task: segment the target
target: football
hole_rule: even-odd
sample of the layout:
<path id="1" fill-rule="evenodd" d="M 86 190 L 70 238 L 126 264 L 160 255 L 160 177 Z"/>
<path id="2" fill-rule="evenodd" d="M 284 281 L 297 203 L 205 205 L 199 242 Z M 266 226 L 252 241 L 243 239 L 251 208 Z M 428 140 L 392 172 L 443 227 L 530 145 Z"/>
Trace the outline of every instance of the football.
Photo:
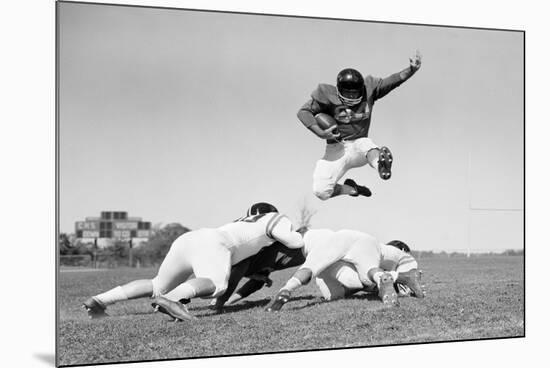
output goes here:
<path id="1" fill-rule="evenodd" d="M 337 123 L 333 117 L 328 114 L 324 113 L 320 113 L 316 115 L 315 114 L 315 119 L 317 123 L 317 124 L 321 129 L 325 130 L 333 126 L 337 125 Z"/>

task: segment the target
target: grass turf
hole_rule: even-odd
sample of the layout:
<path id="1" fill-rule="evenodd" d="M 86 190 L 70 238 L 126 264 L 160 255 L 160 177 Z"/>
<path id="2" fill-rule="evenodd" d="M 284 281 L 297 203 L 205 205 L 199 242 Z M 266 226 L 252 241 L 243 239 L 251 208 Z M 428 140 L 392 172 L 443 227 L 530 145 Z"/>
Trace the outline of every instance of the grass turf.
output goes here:
<path id="1" fill-rule="evenodd" d="M 61 272 L 59 277 L 58 298 L 59 315 L 58 326 L 58 364 L 63 365 L 85 364 L 272 352 L 457 340 L 524 336 L 524 316 L 523 257 L 489 256 L 468 258 L 436 258 L 420 259 L 428 295 L 425 299 L 401 298 L 399 308 L 388 308 L 370 294 L 359 294 L 343 300 L 324 302 L 313 282 L 294 293 L 293 298 L 279 313 L 266 313 L 264 309 L 269 300 L 292 274 L 292 269 L 271 274 L 275 284 L 270 288 L 265 288 L 236 305 L 226 307 L 226 313 L 217 315 L 207 308 L 208 300 L 194 300 L 189 309 L 200 320 L 174 323 L 165 315 L 152 313 L 149 299 L 140 299 L 117 304 L 108 308 L 109 318 L 90 321 L 80 304 L 89 296 L 138 278 L 149 278 L 155 275 L 156 269 L 117 269 L 97 271 L 91 270 Z"/>

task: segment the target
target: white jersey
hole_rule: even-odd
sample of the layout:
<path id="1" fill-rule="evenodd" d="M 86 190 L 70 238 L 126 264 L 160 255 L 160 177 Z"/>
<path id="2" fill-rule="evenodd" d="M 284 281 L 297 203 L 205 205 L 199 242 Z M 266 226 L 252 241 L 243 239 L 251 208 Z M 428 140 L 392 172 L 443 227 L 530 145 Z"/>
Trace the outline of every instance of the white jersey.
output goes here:
<path id="1" fill-rule="evenodd" d="M 335 234 L 335 231 L 328 229 L 311 229 L 304 234 L 304 254 L 307 256 L 313 249 L 317 247 L 322 248 L 330 245 L 328 244 L 332 235 Z"/>
<path id="2" fill-rule="evenodd" d="M 302 237 L 300 234 L 292 230 L 292 223 L 287 217 L 278 213 L 272 212 L 273 213 L 262 214 L 241 218 L 234 222 L 225 225 L 217 229 L 225 234 L 228 240 L 225 245 L 232 252 L 232 264 L 235 264 L 245 259 L 258 253 L 261 249 L 270 245 L 276 241 L 278 241 L 290 248 L 299 248 L 304 245 Z"/>
<path id="3" fill-rule="evenodd" d="M 380 265 L 380 267 L 386 271 L 390 271 L 405 272 L 418 267 L 416 260 L 410 254 L 390 245 L 383 244 L 381 245 L 382 259 Z"/>
<path id="4" fill-rule="evenodd" d="M 327 229 L 313 229 L 305 233 L 304 238 L 304 252 L 307 258 L 300 268 L 306 268 L 310 270 L 314 278 L 335 263 L 339 261 L 350 262 L 356 268 L 362 283 L 367 284 L 373 283 L 369 276 L 369 271 L 374 268 L 378 268 L 381 257 L 381 253 L 379 242 L 373 236 L 357 231 L 344 229 L 344 230 L 335 231 Z"/>
<path id="5" fill-rule="evenodd" d="M 327 300 L 333 300 L 344 297 L 347 293 L 362 290 L 366 290 L 364 284 L 361 280 L 356 266 L 351 262 L 340 260 L 332 265 L 324 271 L 316 278 L 316 282 L 323 296 Z M 405 272 L 418 267 L 416 260 L 409 254 L 393 246 L 380 243 L 379 247 L 381 255 L 379 267 L 385 271 L 390 271 Z M 375 290 L 370 288 L 368 290 Z"/>

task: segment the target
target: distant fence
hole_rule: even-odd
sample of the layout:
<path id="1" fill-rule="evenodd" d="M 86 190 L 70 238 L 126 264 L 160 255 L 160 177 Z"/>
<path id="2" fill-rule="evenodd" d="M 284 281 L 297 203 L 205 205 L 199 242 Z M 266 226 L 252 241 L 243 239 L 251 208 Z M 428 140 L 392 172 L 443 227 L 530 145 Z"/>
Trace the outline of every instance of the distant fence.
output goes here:
<path id="1" fill-rule="evenodd" d="M 463 257 L 474 257 L 497 256 L 524 256 L 524 251 L 520 249 L 496 250 L 485 250 L 475 249 L 469 250 L 459 249 L 461 250 L 437 251 L 411 251 L 411 253 L 416 259 L 429 258 L 440 258 Z"/>
<path id="2" fill-rule="evenodd" d="M 145 267 L 157 266 L 157 262 L 150 262 L 144 261 L 138 258 L 135 258 L 131 260 L 127 257 L 121 257 L 119 253 L 99 251 L 97 253 L 93 254 L 63 255 L 59 255 L 59 263 L 60 267 L 73 267 L 96 268 L 108 268 L 127 267 L 131 266 L 136 268 Z"/>
<path id="3" fill-rule="evenodd" d="M 93 267 L 93 260 L 91 254 L 81 254 L 79 255 L 60 255 L 59 261 L 59 265 L 63 267 L 63 266 L 68 267 Z"/>

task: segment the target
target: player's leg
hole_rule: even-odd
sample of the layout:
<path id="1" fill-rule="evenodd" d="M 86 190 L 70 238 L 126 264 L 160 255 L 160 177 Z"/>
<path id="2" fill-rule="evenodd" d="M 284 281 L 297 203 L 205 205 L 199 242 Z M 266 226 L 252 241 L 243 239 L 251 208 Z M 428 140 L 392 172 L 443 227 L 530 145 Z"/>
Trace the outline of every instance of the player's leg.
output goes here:
<path id="1" fill-rule="evenodd" d="M 326 269 L 317 276 L 315 281 L 325 300 L 330 301 L 342 298 L 348 295 L 350 295 L 362 288 L 362 284 L 360 281 L 356 271 L 347 262 L 339 261 Z M 354 275 L 356 279 L 352 279 Z"/>
<path id="2" fill-rule="evenodd" d="M 279 311 L 290 299 L 291 293 L 304 285 L 308 284 L 310 280 L 334 263 L 341 259 L 347 251 L 347 246 L 346 239 L 332 235 L 326 241 L 326 246 L 315 246 L 306 257 L 306 261 L 294 274 L 280 290 L 272 302 L 267 308 L 268 311 Z"/>
<path id="3" fill-rule="evenodd" d="M 191 315 L 182 300 L 190 301 L 193 298 L 211 295 L 215 289 L 215 286 L 211 280 L 207 278 L 200 278 L 192 278 L 184 282 L 164 295 L 157 295 L 151 304 L 155 311 L 159 311 L 172 317 L 176 320 L 192 320 L 197 318 Z"/>
<path id="4" fill-rule="evenodd" d="M 370 196 L 370 191 L 365 187 L 359 186 L 352 181 L 347 181 L 342 184 L 337 183 L 347 171 L 346 164 L 347 158 L 344 144 L 339 143 L 327 145 L 325 156 L 322 159 L 317 161 L 313 176 L 313 191 L 316 196 L 322 200 L 326 200 L 337 196 L 344 195 L 356 196 L 361 195 Z"/>
<path id="5" fill-rule="evenodd" d="M 307 284 L 312 278 L 313 274 L 311 270 L 308 266 L 304 267 L 302 266 L 292 276 L 279 291 L 271 303 L 267 306 L 266 310 L 269 312 L 279 311 L 282 307 L 285 304 L 289 301 L 291 296 L 291 292 L 294 291 L 302 286 Z"/>
<path id="6" fill-rule="evenodd" d="M 238 284 L 245 274 L 249 269 L 253 257 L 249 257 L 235 265 L 231 267 L 231 271 L 229 277 L 227 289 L 220 295 L 216 298 L 214 300 L 213 306 L 217 313 L 221 313 L 223 309 L 224 304 L 229 300 L 235 290 Z M 236 296 L 231 300 L 235 303 L 238 297 Z"/>
<path id="7" fill-rule="evenodd" d="M 397 293 L 395 292 L 394 283 L 397 278 L 397 272 L 393 271 L 387 272 L 380 268 L 381 258 L 381 249 L 378 240 L 370 235 L 361 233 L 357 235 L 353 245 L 343 259 L 352 263 L 357 270 L 358 275 L 361 282 L 365 288 L 372 289 L 376 286 L 379 291 L 379 296 L 384 304 L 398 305 Z"/>
<path id="8" fill-rule="evenodd" d="M 266 285 L 266 280 L 269 280 L 267 284 L 269 288 L 271 281 L 267 275 L 263 278 L 251 278 L 230 297 L 227 301 L 228 304 L 233 304 L 245 298 L 259 290 Z"/>
<path id="9" fill-rule="evenodd" d="M 357 141 L 351 141 L 343 143 L 345 153 L 343 158 L 344 168 L 339 172 L 338 181 L 350 169 L 363 166 L 367 164 L 366 155 L 357 149 Z M 372 193 L 368 187 L 357 184 L 353 179 L 348 178 L 340 186 L 348 194 L 355 197 L 362 196 L 370 197 Z"/>
<path id="10" fill-rule="evenodd" d="M 168 314 L 178 319 L 189 319 L 190 315 L 184 305 L 178 301 L 182 299 L 191 299 L 199 297 L 216 297 L 222 294 L 227 288 L 231 265 L 231 252 L 222 245 L 222 240 L 219 235 L 215 230 L 203 230 L 201 234 L 201 241 L 194 244 L 194 251 L 190 260 L 193 272 L 197 278 L 189 280 L 180 285 L 169 293 L 160 297 L 155 300 L 156 304 L 165 303 Z"/>
<path id="11" fill-rule="evenodd" d="M 361 138 L 354 141 L 355 150 L 359 153 L 358 163 L 362 163 L 364 158 L 368 164 L 379 172 L 379 176 L 384 180 L 390 179 L 391 175 L 391 170 L 393 162 L 393 155 L 389 148 L 384 146 L 380 147 L 375 144 L 370 138 Z"/>
<path id="12" fill-rule="evenodd" d="M 163 261 L 155 278 L 153 279 L 147 279 L 135 280 L 123 285 L 118 286 L 105 292 L 93 296 L 84 302 L 83 305 L 91 318 L 96 318 L 106 316 L 105 310 L 108 306 L 121 301 L 145 297 L 151 297 L 155 295 L 155 292 L 159 293 L 174 287 L 179 283 L 185 280 L 191 272 L 190 266 L 185 264 L 185 256 L 183 253 L 186 240 L 190 235 L 184 234 L 175 240 Z"/>
<path id="13" fill-rule="evenodd" d="M 144 279 L 140 280 L 134 280 L 124 285 L 118 286 L 105 292 L 93 296 L 87 299 L 83 304 L 83 306 L 87 311 L 90 318 L 100 318 L 108 315 L 105 312 L 107 306 L 121 301 L 150 296 L 152 296 L 153 288 L 151 279 Z"/>

